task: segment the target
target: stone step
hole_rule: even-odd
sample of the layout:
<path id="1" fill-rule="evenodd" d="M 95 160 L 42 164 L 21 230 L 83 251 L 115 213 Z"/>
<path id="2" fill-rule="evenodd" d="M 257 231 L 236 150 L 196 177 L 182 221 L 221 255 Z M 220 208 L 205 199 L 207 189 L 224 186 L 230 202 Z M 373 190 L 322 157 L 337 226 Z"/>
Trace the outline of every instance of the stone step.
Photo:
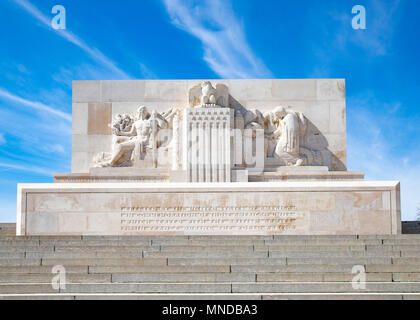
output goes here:
<path id="1" fill-rule="evenodd" d="M 366 270 L 366 272 L 388 272 L 405 273 L 409 273 L 413 272 L 416 273 L 420 272 L 420 266 L 418 265 L 384 265 L 378 264 L 380 265 L 371 264 L 373 265 L 367 265 L 365 266 Z"/>
<path id="2" fill-rule="evenodd" d="M 210 282 L 219 283 L 248 282 L 351 282 L 354 276 L 353 274 L 345 273 L 262 273 L 255 274 L 253 273 L 184 273 L 140 274 L 136 273 L 132 274 L 112 274 L 112 279 L 110 274 L 69 274 L 65 276 L 68 283 L 106 283 L 110 282 L 117 283 L 162 283 L 175 283 L 179 282 L 192 283 Z M 420 273 L 416 274 L 398 273 L 366 273 L 366 282 L 420 282 Z M 0 274 L 0 283 L 47 283 L 51 282 L 55 274 L 12 274 Z"/>
<path id="3" fill-rule="evenodd" d="M 282 265 L 278 264 L 268 265 L 255 265 L 251 264 L 235 265 L 230 266 L 221 264 L 207 265 L 201 264 L 197 262 L 190 264 L 181 264 L 186 262 L 180 262 L 180 264 L 165 266 L 89 266 L 89 273 L 178 273 L 201 272 L 225 272 L 240 273 L 271 273 L 275 274 L 280 273 L 343 273 L 350 274 L 354 265 L 317 265 L 313 266 L 307 265 Z M 366 273 L 405 273 L 407 274 L 414 273 L 416 278 L 420 270 L 417 266 L 409 265 L 366 265 Z M 51 274 L 52 266 L 21 266 L 17 267 L 13 266 L 7 267 L 0 267 L 0 274 L 35 274 L 44 273 Z M 65 266 L 66 273 L 88 273 L 88 267 L 86 266 Z"/>
<path id="4" fill-rule="evenodd" d="M 344 242 L 334 241 L 317 241 L 313 242 L 285 241 L 237 241 L 185 241 L 179 242 L 173 241 L 133 240 L 129 241 L 111 240 L 100 240 L 96 241 L 92 240 L 87 241 L 79 240 L 50 240 L 43 239 L 39 240 L 21 240 L 23 241 L 11 240 L 5 241 L 0 240 L 0 248 L 15 247 L 28 247 L 51 246 L 65 247 L 74 246 L 83 246 L 118 247 L 137 247 L 141 246 L 145 247 L 154 246 L 181 247 L 214 247 L 246 246 L 265 247 L 270 247 L 284 249 L 295 247 L 301 247 L 314 248 L 318 247 L 327 249 L 332 247 L 339 248 L 348 248 L 355 247 L 355 250 L 367 247 L 378 247 L 385 248 L 393 246 L 400 246 L 403 248 L 408 248 L 420 250 L 420 241 L 409 243 L 394 243 L 382 244 L 375 241 L 375 243 L 363 241 L 348 241 Z"/>
<path id="5" fill-rule="evenodd" d="M 419 251 L 415 250 L 409 250 L 405 251 L 401 251 L 401 257 L 414 257 L 414 258 L 416 257 L 420 257 L 420 249 Z"/>
<path id="6" fill-rule="evenodd" d="M 223 266 L 236 265 L 252 265 L 256 266 L 263 265 L 286 265 L 286 258 L 257 258 L 253 257 L 249 258 L 229 258 L 224 257 L 220 258 L 168 258 L 168 265 L 179 266 L 201 266 L 215 266 L 219 265 Z"/>
<path id="7" fill-rule="evenodd" d="M 361 251 L 347 252 L 289 252 L 273 251 L 268 253 L 261 253 L 261 251 L 256 254 L 250 254 L 230 252 L 227 256 L 225 253 L 211 250 L 209 251 L 204 250 L 201 252 L 191 252 L 185 251 L 182 253 L 162 253 L 151 255 L 147 250 L 144 254 L 145 257 L 160 257 L 164 258 L 183 257 L 215 257 L 213 258 L 230 256 L 232 260 L 236 256 L 249 256 L 251 260 L 256 257 L 281 258 L 331 258 L 335 257 L 342 258 L 350 257 L 383 258 L 400 258 L 401 253 L 399 251 L 390 253 L 378 252 L 365 252 Z M 120 259 L 143 258 L 143 251 L 125 252 L 102 252 L 88 251 L 74 252 L 61 251 L 59 252 L 34 252 L 0 253 L 0 260 L 9 258 L 18 259 L 82 259 L 107 258 Z M 405 258 L 412 264 L 418 264 L 416 258 Z"/>
<path id="8" fill-rule="evenodd" d="M 122 284 L 118 283 L 110 284 L 103 284 L 99 283 L 97 284 L 71 284 L 67 285 L 65 290 L 60 290 L 60 292 L 71 293 L 108 293 L 106 292 L 115 293 L 188 293 L 231 293 L 231 284 L 227 283 L 226 284 L 222 283 L 136 283 Z M 0 293 L 1 291 L 1 285 L 0 287 Z"/>
<path id="9" fill-rule="evenodd" d="M 168 282 L 166 283 L 183 282 L 193 283 L 200 282 L 213 282 L 217 283 L 222 282 L 283 282 L 351 282 L 355 274 L 347 273 L 279 273 L 275 274 L 271 273 L 260 273 L 256 274 L 252 273 L 190 273 L 174 274 L 168 273 L 166 274 L 112 274 L 112 282 L 117 283 L 142 282 Z M 393 282 L 393 273 L 366 273 L 366 282 Z M 400 282 L 407 282 L 406 277 L 394 274 L 395 278 Z M 414 278 L 408 282 L 418 282 L 419 278 Z"/>
<path id="10" fill-rule="evenodd" d="M 313 292 L 318 293 L 353 293 L 359 291 L 352 288 L 352 282 L 310 282 L 304 283 L 270 282 L 266 283 L 232 283 L 232 293 L 248 293 L 252 292 L 267 293 L 285 293 L 289 292 L 300 293 L 309 293 Z M 363 292 L 370 292 L 379 293 L 384 292 L 391 293 L 395 292 L 414 293 L 420 293 L 420 282 L 371 282 L 366 284 L 366 289 L 363 289 Z"/>
<path id="11" fill-rule="evenodd" d="M 135 258 L 140 259 L 142 258 L 142 251 L 139 252 L 124 252 L 126 253 L 118 252 L 113 253 L 111 252 L 50 252 L 46 253 L 40 252 L 32 252 L 26 253 L 26 259 L 62 259 L 66 260 L 71 259 L 131 259 Z M 164 260 L 166 264 L 166 259 L 164 259 Z"/>
<path id="12" fill-rule="evenodd" d="M 241 245 L 243 246 L 214 246 L 216 245 L 208 246 L 200 246 L 191 245 L 187 246 L 160 246 L 161 252 L 217 252 L 253 252 L 255 247 L 251 245 L 247 246 Z"/>
<path id="13" fill-rule="evenodd" d="M 210 244 L 206 246 L 193 244 L 187 245 L 163 245 L 141 246 L 114 246 L 110 247 L 104 246 L 90 246 L 86 245 L 74 246 L 63 246 L 55 245 L 56 251 L 65 251 L 68 247 L 70 251 L 79 248 L 89 250 L 95 250 L 96 247 L 99 250 L 105 250 L 105 247 L 115 251 L 124 250 L 134 250 L 134 249 L 150 251 L 175 252 L 182 252 L 187 251 L 191 252 L 202 251 L 238 251 L 242 252 L 263 251 L 282 251 L 293 252 L 310 251 L 308 252 L 317 251 L 321 251 L 325 252 L 330 251 L 366 251 L 366 245 L 354 246 L 294 246 L 280 245 L 276 246 L 266 245 L 226 245 Z M 392 251 L 399 251 L 392 248 L 381 250 L 381 246 L 372 246 L 368 251 L 381 251 L 385 252 Z M 417 248 L 407 248 L 410 250 L 414 250 Z"/>
<path id="14" fill-rule="evenodd" d="M 120 273 L 230 273 L 230 266 L 145 266 L 137 266 L 117 265 L 115 266 L 89 266 L 89 273 L 95 274 L 96 273 L 113 273 L 111 274 Z"/>
<path id="15" fill-rule="evenodd" d="M 58 246 L 27 247 L 11 246 L 0 248 L 0 257 L 7 257 L 7 254 L 30 252 L 39 253 L 70 252 L 78 252 L 95 253 L 99 252 L 112 253 L 140 253 L 145 250 L 148 254 L 151 252 L 159 252 L 165 250 L 161 252 L 169 252 L 176 255 L 186 252 L 190 253 L 201 252 L 238 252 L 241 254 L 248 252 L 253 252 L 252 247 L 248 246 L 217 247 L 217 246 L 210 247 L 196 246 L 191 247 L 185 246 L 172 246 L 168 247 L 152 246 L 116 247 L 96 246 L 66 246 L 62 247 Z M 363 247 L 350 247 L 346 248 L 334 247 L 326 248 L 328 247 L 275 247 L 255 246 L 255 252 L 263 252 L 263 255 L 270 251 L 271 256 L 282 256 L 292 252 L 289 256 L 302 254 L 303 257 L 306 253 L 315 255 L 318 253 L 324 255 L 332 255 L 339 254 L 345 256 L 349 255 L 354 256 L 385 256 L 396 257 L 400 255 L 403 257 L 419 257 L 420 251 L 418 248 L 402 248 L 390 247 L 386 248 L 376 247 L 368 247 L 367 250 Z"/>
<path id="16" fill-rule="evenodd" d="M 175 274 L 171 273 L 161 274 L 128 274 L 112 274 L 112 282 L 118 283 L 133 282 L 166 282 L 170 283 L 175 282 L 261 282 L 351 282 L 355 275 L 350 273 L 306 273 L 218 273 L 189 273 Z M 420 273 L 366 273 L 366 282 L 420 282 Z"/>
<path id="17" fill-rule="evenodd" d="M 15 274 L 35 274 L 46 273 L 51 274 L 52 270 L 52 266 L 25 266 L 19 265 L 21 266 L 0 266 L 0 275 L 5 273 L 8 274 L 12 273 Z M 66 272 L 67 274 L 72 273 L 88 273 L 88 266 L 66 266 Z"/>
<path id="18" fill-rule="evenodd" d="M 355 275 L 351 273 L 313 273 L 309 272 L 305 273 L 257 273 L 257 282 L 351 282 Z M 393 277 L 392 273 L 366 273 L 366 282 L 393 282 Z"/>
<path id="19" fill-rule="evenodd" d="M 14 223 L 0 223 L 0 236 L 11 236 L 16 234 L 16 224 Z"/>
<path id="20" fill-rule="evenodd" d="M 357 294 L 351 293 L 332 294 L 328 293 L 318 293 L 296 294 L 292 293 L 272 294 L 263 294 L 259 293 L 249 294 L 189 294 L 183 293 L 181 294 L 44 294 L 0 295 L 0 300 L 160 300 L 203 300 L 207 301 L 216 300 L 420 300 L 420 294 L 404 293 L 383 293 L 379 294 L 373 293 L 361 293 Z"/>
<path id="21" fill-rule="evenodd" d="M 22 266 L 40 266 L 41 264 L 41 259 L 20 259 L 6 258 L 4 259 L 0 259 L 0 267 L 7 266 L 13 266 L 17 267 Z"/>
<path id="22" fill-rule="evenodd" d="M 366 248 L 367 251 L 373 250 L 392 251 L 420 251 L 420 245 L 384 245 L 380 246 L 374 245 L 376 246 L 367 245 Z"/>
<path id="23" fill-rule="evenodd" d="M 418 294 L 420 291 L 420 282 L 368 282 L 365 289 L 354 289 L 351 282 L 263 282 L 257 283 L 253 282 L 213 283 L 209 282 L 199 283 L 158 283 L 94 283 L 84 284 L 74 283 L 66 284 L 65 289 L 60 289 L 59 293 L 144 293 L 223 293 L 227 294 L 232 293 L 239 293 L 250 294 L 257 293 L 261 294 L 266 293 L 272 294 L 285 293 L 340 293 L 357 294 L 359 291 L 364 293 L 414 293 Z M 0 294 L 51 293 L 58 293 L 52 287 L 50 283 L 27 284 L 23 283 L 18 284 L 0 283 Z"/>
<path id="24" fill-rule="evenodd" d="M 311 268 L 302 269 L 300 265 L 295 268 L 286 268 L 276 269 L 274 274 L 273 269 L 267 270 L 263 270 L 257 266 L 255 269 L 245 270 L 245 273 L 236 272 L 228 273 L 229 267 L 225 266 L 226 273 L 199 273 L 209 269 L 205 267 L 197 270 L 182 268 L 162 268 L 167 273 L 156 274 L 156 269 L 152 270 L 144 268 L 140 269 L 136 267 L 118 268 L 107 268 L 104 275 L 98 268 L 91 267 L 90 274 L 87 274 L 87 267 L 67 267 L 66 271 L 70 276 L 66 279 L 71 282 L 109 282 L 110 278 L 110 273 L 117 272 L 126 272 L 124 273 L 116 273 L 112 275 L 112 282 L 228 282 L 249 282 L 253 281 L 262 282 L 322 282 L 351 281 L 354 276 L 349 265 L 343 273 L 343 268 L 335 266 L 331 266 L 318 270 Z M 45 268 L 35 267 L 30 270 L 26 267 L 22 270 L 10 267 L 3 267 L 0 271 L 0 283 L 15 282 L 32 282 L 41 283 L 47 280 L 50 280 L 56 275 L 51 273 L 51 268 Z M 420 281 L 420 270 L 416 273 L 405 273 L 391 272 L 385 273 L 375 272 L 366 274 L 368 282 L 415 282 Z M 187 273 L 190 272 L 198 271 L 198 273 Z M 237 267 L 233 265 L 233 270 Z M 98 274 L 103 274 L 99 278 Z"/>
<path id="25" fill-rule="evenodd" d="M 179 243 L 167 241 L 139 240 L 124 241 L 116 240 L 85 240 L 50 240 L 42 239 L 40 240 L 0 240 L 0 250 L 11 247 L 50 247 L 54 246 L 61 247 L 78 247 L 76 246 L 91 247 L 95 246 L 112 248 L 119 247 L 148 247 L 152 246 L 177 247 L 209 247 L 221 247 L 234 246 L 239 247 L 254 246 L 257 248 L 276 250 L 299 248 L 337 250 L 337 249 L 352 250 L 378 249 L 387 250 L 415 250 L 420 251 L 420 240 L 413 240 L 389 241 L 382 245 L 380 240 L 360 241 L 355 240 L 343 241 L 328 241 L 324 240 L 314 241 L 290 241 L 292 240 L 276 241 L 273 240 L 261 242 L 246 241 L 246 242 L 237 241 L 230 243 L 226 241 L 205 242 L 201 241 L 196 242 L 192 241 L 183 241 Z"/>
<path id="26" fill-rule="evenodd" d="M 208 294 L 202 294 L 198 293 L 194 294 L 185 294 L 187 293 L 179 294 L 127 294 L 123 293 L 117 294 L 74 294 L 57 293 L 53 294 L 6 294 L 0 295 L 0 300 L 160 300 L 158 301 L 167 300 L 203 300 L 207 301 L 218 300 L 261 300 L 262 296 L 259 294 Z"/>
<path id="27" fill-rule="evenodd" d="M 417 238 L 407 238 L 403 239 L 399 238 L 394 238 L 396 239 L 384 239 L 383 242 L 384 245 L 419 245 L 420 240 Z"/>
<path id="28" fill-rule="evenodd" d="M 304 265 L 231 265 L 231 272 L 250 273 L 315 273 L 325 273 L 329 272 L 338 273 L 347 273 L 351 274 L 352 269 L 354 266 L 353 264 L 347 265 L 341 264 L 331 265 L 323 264 L 313 265 L 308 264 Z M 393 272 L 391 271 L 383 271 L 379 267 L 379 271 L 367 271 L 370 272 Z"/>
<path id="29" fill-rule="evenodd" d="M 93 240 L 53 240 L 55 239 L 48 240 L 39 239 L 40 245 L 51 246 L 51 245 L 64 247 L 65 246 L 102 246 L 100 247 L 107 246 L 111 247 L 130 246 L 151 246 L 151 240 Z"/>
<path id="30" fill-rule="evenodd" d="M 18 283 L 20 284 L 14 283 L 0 283 L 0 295 L 5 294 L 25 294 L 44 293 L 42 294 L 49 293 L 57 293 L 58 291 L 53 289 L 51 282 L 47 283 L 30 283 L 26 284 Z"/>
<path id="31" fill-rule="evenodd" d="M 269 251 L 269 257 L 272 258 L 331 258 L 336 257 L 340 258 L 351 257 L 364 257 L 375 258 L 373 257 L 382 258 L 388 257 L 393 258 L 398 258 L 402 255 L 400 251 L 384 252 L 370 251 L 372 252 L 364 251 L 329 251 L 323 252 L 325 251 L 309 252 L 295 252 L 273 251 Z"/>
<path id="32" fill-rule="evenodd" d="M 265 241 L 265 245 L 289 245 L 298 246 L 296 245 L 303 246 L 327 246 L 331 245 L 336 246 L 346 246 L 369 245 L 381 245 L 383 244 L 381 239 L 367 239 L 363 240 L 351 239 L 315 239 L 309 240 L 290 239 L 278 240 L 269 240 Z"/>
<path id="33" fill-rule="evenodd" d="M 356 265 L 379 264 L 392 264 L 392 258 L 388 257 L 338 257 L 334 258 L 330 257 L 320 258 L 303 258 L 299 257 L 297 258 L 287 258 L 286 264 L 291 265 L 300 265 L 305 264 L 314 265 L 318 264 L 325 265 L 325 264 L 329 265 L 333 265 L 335 264 L 340 265 L 344 264 L 345 265 Z"/>
<path id="34" fill-rule="evenodd" d="M 16 253 L 27 252 L 54 252 L 54 246 L 29 246 L 25 247 L 21 246 L 3 246 L 5 247 L 0 247 L 0 256 L 4 253 L 11 253 L 18 252 Z"/>
<path id="35" fill-rule="evenodd" d="M 45 253 L 62 252 L 82 252 L 131 253 L 139 253 L 143 251 L 150 252 L 169 252 L 176 254 L 186 252 L 194 253 L 195 252 L 237 252 L 244 253 L 253 251 L 251 246 L 234 246 L 228 247 L 224 246 L 220 247 L 215 246 L 211 247 L 197 246 L 190 247 L 186 246 L 124 246 L 120 247 L 94 246 L 32 246 L 28 247 L 12 246 L 0 247 L 0 258 L 12 253 L 35 252 Z M 296 246 L 290 247 L 268 246 L 255 246 L 254 249 L 257 252 L 263 252 L 264 254 L 269 251 L 274 256 L 290 253 L 296 254 L 305 253 L 315 254 L 317 252 L 334 255 L 338 252 L 342 255 L 348 255 L 385 256 L 391 256 L 396 257 L 399 253 L 403 257 L 417 257 L 420 253 L 419 247 L 399 247 L 392 246 L 382 247 L 378 246 L 358 247 L 311 247 L 300 247 Z"/>
<path id="36" fill-rule="evenodd" d="M 242 240 L 231 240 L 215 239 L 213 240 L 152 240 L 152 245 L 167 245 L 171 246 L 184 245 L 200 245 L 204 246 L 213 245 L 269 245 L 295 246 L 297 245 L 304 246 L 340 246 L 363 245 L 382 245 L 382 239 L 357 240 L 356 239 L 350 240 L 339 240 L 335 241 L 331 240 L 325 240 L 319 239 L 311 241 L 312 240 L 290 240 L 292 239 L 284 240 L 250 240 L 246 239 Z"/>
<path id="37" fill-rule="evenodd" d="M 42 265 L 49 266 L 59 265 L 68 266 L 122 266 L 120 265 L 129 266 L 158 266 L 167 265 L 167 259 L 156 259 L 152 258 L 138 259 L 134 258 L 130 259 L 118 259 L 120 258 L 108 259 L 95 258 L 91 259 L 42 259 Z"/>
<path id="38" fill-rule="evenodd" d="M 165 283 L 174 283 L 181 282 L 185 283 L 206 282 L 221 283 L 244 282 L 255 282 L 256 278 L 256 274 L 250 273 L 191 273 L 173 274 L 164 273 L 160 274 L 112 274 L 112 282 L 117 283 L 146 282 Z"/>
<path id="39" fill-rule="evenodd" d="M 397 258 L 397 257 L 392 259 L 392 263 L 396 265 L 418 265 L 420 270 L 420 257 L 411 257 Z"/>
<path id="40" fill-rule="evenodd" d="M 0 252 L 0 260 L 7 259 L 24 259 L 25 257 L 25 252 Z"/>
<path id="41" fill-rule="evenodd" d="M 97 246 L 55 246 L 55 252 L 75 252 L 73 253 L 82 252 L 87 252 L 85 253 L 94 252 L 117 253 L 140 253 L 145 250 L 150 251 L 160 251 L 160 246 L 121 246 L 117 247 Z"/>
<path id="42" fill-rule="evenodd" d="M 396 282 L 416 282 L 420 281 L 420 271 L 419 269 L 418 273 L 393 273 L 393 281 Z"/>
<path id="43" fill-rule="evenodd" d="M 11 274 L 4 273 L 0 273 L 0 283 L 51 283 L 56 274 L 49 273 L 35 274 L 23 274 L 9 273 Z M 71 273 L 67 273 L 66 276 L 66 283 L 107 283 L 112 282 L 111 274 L 89 274 L 85 273 L 83 274 Z"/>
<path id="44" fill-rule="evenodd" d="M 360 235 L 356 238 L 361 239 L 392 239 L 419 239 L 420 241 L 420 234 L 387 234 L 383 235 Z"/>
<path id="45" fill-rule="evenodd" d="M 243 252 L 237 251 L 239 252 L 221 251 L 215 251 L 191 252 L 186 250 L 183 252 L 152 252 L 144 251 L 142 255 L 146 258 L 268 258 L 268 252 L 262 252 L 264 251 L 256 252 Z"/>
<path id="46" fill-rule="evenodd" d="M 389 293 L 383 292 L 379 294 L 377 293 L 319 293 L 295 294 L 291 293 L 271 294 L 261 294 L 262 300 L 382 300 L 420 300 L 420 294 L 414 293 Z M 84 299 L 80 297 L 79 299 Z"/>
<path id="47" fill-rule="evenodd" d="M 258 245 L 281 246 L 350 246 L 383 245 L 383 244 L 381 239 L 373 239 L 359 240 L 355 239 L 343 240 L 324 240 L 320 239 L 312 240 L 294 240 L 290 239 L 286 240 L 246 240 L 248 239 L 240 240 L 228 240 L 216 239 L 214 240 L 164 240 L 166 241 L 158 240 L 151 240 L 153 245 L 160 245 L 177 246 L 188 245 L 195 246 L 199 245 L 203 246 L 214 245 Z M 411 243 L 412 245 L 416 243 Z"/>
<path id="48" fill-rule="evenodd" d="M 295 245 L 265 245 L 263 246 L 259 245 L 255 245 L 254 248 L 255 251 L 272 251 L 295 252 L 307 252 L 320 251 L 324 252 L 331 251 L 335 252 L 340 251 L 366 251 L 366 245 L 362 245 L 348 246 L 347 245 L 341 246 L 332 245 L 328 246 L 322 245 L 301 246 Z"/>
<path id="49" fill-rule="evenodd" d="M 93 257 L 94 258 L 70 257 L 66 254 L 61 256 L 54 255 L 50 258 L 40 258 L 28 256 L 26 259 L 18 258 L 4 258 L 0 259 L 0 266 L 52 266 L 56 265 L 71 266 L 104 266 L 135 265 L 139 266 L 146 265 L 167 265 L 181 262 L 185 265 L 189 263 L 205 265 L 207 264 L 218 265 L 232 265 L 243 262 L 237 259 L 249 260 L 249 263 L 254 264 L 259 260 L 253 261 L 252 259 L 258 258 L 260 259 L 267 258 L 265 265 L 269 264 L 306 265 L 382 265 L 390 265 L 394 262 L 393 267 L 405 266 L 409 265 L 415 267 L 420 268 L 420 262 L 418 258 L 365 257 L 338 257 L 334 258 L 330 257 L 297 257 L 269 258 L 265 255 L 249 255 L 238 253 L 231 253 L 227 254 L 217 253 L 192 253 L 172 254 L 146 255 L 146 252 L 144 258 L 138 257 L 125 258 L 112 256 L 111 258 Z M 276 260 L 270 262 L 271 258 Z"/>
<path id="50" fill-rule="evenodd" d="M 375 264 L 391 264 L 393 258 L 383 257 L 340 257 L 336 258 L 328 257 L 320 257 L 312 258 L 314 257 L 292 258 L 287 257 L 277 258 L 257 258 L 225 257 L 210 258 L 202 257 L 194 257 L 190 258 L 188 257 L 176 258 L 168 257 L 168 265 L 230 265 L 234 266 L 239 265 L 253 265 L 257 267 L 260 266 L 262 267 L 272 265 L 299 265 L 303 266 L 312 264 L 314 269 L 320 265 L 343 265 L 347 266 Z"/>
<path id="51" fill-rule="evenodd" d="M 0 247 L 8 247 L 13 246 L 17 247 L 32 246 L 39 246 L 40 244 L 40 240 L 16 240 L 19 238 L 12 238 L 14 239 L 6 240 L 0 239 Z"/>
<path id="52" fill-rule="evenodd" d="M 167 246 L 246 246 L 261 245 L 265 245 L 265 240 L 252 240 L 246 239 L 240 240 L 236 239 L 226 240 L 221 239 L 205 240 L 197 240 L 193 239 L 191 240 L 187 239 L 181 240 L 176 239 L 174 240 L 168 239 L 164 240 L 160 239 L 155 239 L 157 240 L 152 240 L 152 245 Z"/>
<path id="53" fill-rule="evenodd" d="M 358 239 L 364 240 L 362 239 L 386 239 L 390 240 L 397 239 L 416 239 L 420 240 L 420 234 L 401 234 L 397 235 L 360 235 L 359 234 Z"/>
<path id="54" fill-rule="evenodd" d="M 129 283 L 125 284 L 119 283 L 105 283 L 83 284 L 73 284 L 67 284 L 65 289 L 59 289 L 60 293 L 226 293 L 231 293 L 231 284 L 226 283 Z M 58 293 L 57 290 L 53 289 L 51 283 L 46 284 L 0 284 L 0 294 L 14 294 L 37 293 Z"/>
<path id="55" fill-rule="evenodd" d="M 0 295 L 0 300 L 157 300 L 161 301 L 166 300 L 202 300 L 206 301 L 217 300 L 420 300 L 420 294 L 404 293 L 383 293 L 379 294 L 375 293 L 358 293 L 360 294 L 348 293 L 312 293 L 302 294 L 298 293 L 264 294 L 259 293 L 249 294 L 188 294 L 184 293 L 180 294 L 94 294 L 63 294 L 27 294 L 19 295 L 15 294 L 7 295 Z"/>

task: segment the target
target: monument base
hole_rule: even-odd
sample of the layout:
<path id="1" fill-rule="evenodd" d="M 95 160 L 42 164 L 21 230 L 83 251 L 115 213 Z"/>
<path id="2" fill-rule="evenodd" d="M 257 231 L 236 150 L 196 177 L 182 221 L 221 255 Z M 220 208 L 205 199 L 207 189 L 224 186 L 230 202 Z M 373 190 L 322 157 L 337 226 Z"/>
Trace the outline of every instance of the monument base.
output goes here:
<path id="1" fill-rule="evenodd" d="M 193 184 L 181 183 L 67 183 L 41 184 L 19 184 L 18 192 L 17 235 L 280 235 L 361 235 L 378 234 L 401 234 L 400 193 L 398 182 L 355 181 L 278 182 Z"/>

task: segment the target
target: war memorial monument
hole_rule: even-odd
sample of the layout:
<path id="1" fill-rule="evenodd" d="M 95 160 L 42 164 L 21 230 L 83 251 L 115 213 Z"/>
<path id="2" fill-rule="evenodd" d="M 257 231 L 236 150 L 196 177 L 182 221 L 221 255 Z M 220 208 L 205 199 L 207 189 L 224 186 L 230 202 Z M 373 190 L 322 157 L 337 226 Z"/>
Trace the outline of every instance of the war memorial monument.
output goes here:
<path id="1" fill-rule="evenodd" d="M 50 236 L 107 235 L 111 236 L 208 235 L 396 235 L 401 233 L 400 190 L 398 181 L 365 181 L 363 172 L 347 172 L 345 80 L 339 79 L 265 80 L 151 80 L 117 81 L 73 81 L 72 172 L 56 174 L 52 184 L 19 184 L 18 191 L 17 236 Z"/>
<path id="2" fill-rule="evenodd" d="M 420 236 L 402 234 L 399 181 L 365 181 L 363 172 L 347 171 L 345 80 L 339 79 L 263 79 L 259 80 L 175 80 L 73 81 L 72 172 L 54 174 L 54 183 L 18 184 L 16 230 L 0 223 L 0 299 L 29 299 L 238 300 L 328 299 L 420 299 Z"/>

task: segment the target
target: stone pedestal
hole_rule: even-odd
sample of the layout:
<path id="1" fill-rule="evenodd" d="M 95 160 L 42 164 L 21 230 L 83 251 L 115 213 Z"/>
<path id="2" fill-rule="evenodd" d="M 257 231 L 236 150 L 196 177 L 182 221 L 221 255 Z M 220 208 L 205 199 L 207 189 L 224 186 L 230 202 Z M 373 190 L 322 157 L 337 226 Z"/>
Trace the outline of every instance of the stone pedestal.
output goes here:
<path id="1" fill-rule="evenodd" d="M 398 182 L 332 181 L 314 182 L 254 183 L 172 184 L 123 183 L 100 184 L 19 184 L 19 202 L 17 226 L 17 234 L 22 235 L 208 235 L 214 234 L 229 235 L 247 235 L 309 234 L 313 235 L 396 234 L 401 233 L 401 224 Z"/>

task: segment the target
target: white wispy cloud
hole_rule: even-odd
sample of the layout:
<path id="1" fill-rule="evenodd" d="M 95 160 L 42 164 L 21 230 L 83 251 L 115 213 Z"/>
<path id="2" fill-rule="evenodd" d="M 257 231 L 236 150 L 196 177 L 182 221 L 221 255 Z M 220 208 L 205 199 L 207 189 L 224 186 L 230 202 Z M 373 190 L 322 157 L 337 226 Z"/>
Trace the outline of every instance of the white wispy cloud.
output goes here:
<path id="1" fill-rule="evenodd" d="M 2 145 L 6 143 L 6 140 L 3 133 L 0 133 L 0 145 Z"/>
<path id="2" fill-rule="evenodd" d="M 71 32 L 67 30 L 63 30 L 55 31 L 51 26 L 51 18 L 42 13 L 40 10 L 27 0 L 13 0 L 21 7 L 39 21 L 57 34 L 66 40 L 75 45 L 81 49 L 98 63 L 99 63 L 115 73 L 118 76 L 124 79 L 131 79 L 131 76 L 116 66 L 118 65 L 110 59 L 98 49 L 90 46 L 78 36 Z"/>
<path id="3" fill-rule="evenodd" d="M 23 171 L 27 172 L 36 173 L 50 177 L 54 173 L 53 170 L 41 167 L 34 166 L 22 165 L 17 164 L 0 162 L 0 168 L 2 168 L 8 170 L 12 170 Z"/>
<path id="4" fill-rule="evenodd" d="M 57 143 L 53 144 L 48 144 L 43 147 L 43 150 L 45 150 L 45 152 L 52 154 L 65 154 L 65 152 L 66 152 L 64 148 L 61 144 Z"/>
<path id="5" fill-rule="evenodd" d="M 212 70 L 221 77 L 226 78 L 260 78 L 264 77 L 268 78 L 272 77 L 272 73 L 259 58 L 255 56 L 246 39 L 244 28 L 235 15 L 228 0 L 213 0 L 203 1 L 199 3 L 189 0 L 184 1 L 178 0 L 163 0 L 167 11 L 173 24 L 177 27 L 189 33 L 197 38 L 201 41 L 204 52 L 204 59 Z"/>
<path id="6" fill-rule="evenodd" d="M 1 88 L 0 89 L 0 98 L 3 98 L 11 101 L 17 103 L 21 104 L 39 111 L 48 113 L 67 121 L 72 121 L 72 118 L 71 114 L 58 110 L 52 107 L 46 105 L 42 103 L 25 99 L 10 92 L 5 89 Z"/>
<path id="7" fill-rule="evenodd" d="M 158 79 L 157 75 L 150 70 L 147 66 L 142 63 L 139 63 L 140 71 L 144 79 Z"/>

